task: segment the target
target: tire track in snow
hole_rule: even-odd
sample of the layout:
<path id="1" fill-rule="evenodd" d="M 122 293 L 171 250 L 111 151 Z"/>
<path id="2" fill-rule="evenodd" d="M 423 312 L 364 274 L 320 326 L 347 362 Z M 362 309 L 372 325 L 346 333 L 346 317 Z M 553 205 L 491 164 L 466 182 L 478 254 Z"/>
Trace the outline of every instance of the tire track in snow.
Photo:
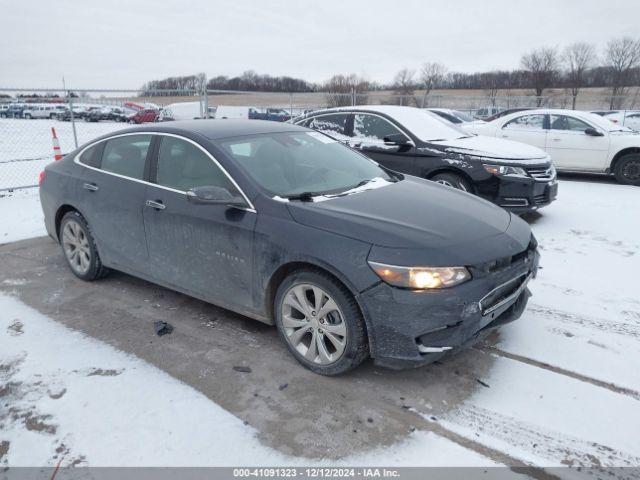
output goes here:
<path id="1" fill-rule="evenodd" d="M 640 327 L 628 323 L 611 321 L 602 318 L 590 317 L 539 305 L 533 304 L 528 306 L 528 311 L 559 322 L 604 331 L 608 333 L 613 333 L 627 337 L 631 337 L 640 340 Z"/>
<path id="2" fill-rule="evenodd" d="M 435 421 L 452 432 L 500 451 L 508 451 L 510 455 L 520 459 L 525 462 L 543 465 L 552 462 L 557 465 L 605 468 L 640 465 L 640 457 L 620 451 L 602 444 L 573 437 L 530 423 L 471 404 L 463 404 L 461 407 Z"/>
<path id="3" fill-rule="evenodd" d="M 626 395 L 640 401 L 640 392 L 590 377 L 543 362 L 516 354 L 505 351 L 493 346 L 485 345 L 474 348 L 483 353 L 500 356 L 512 360 L 543 369 L 600 387 L 616 393 Z"/>

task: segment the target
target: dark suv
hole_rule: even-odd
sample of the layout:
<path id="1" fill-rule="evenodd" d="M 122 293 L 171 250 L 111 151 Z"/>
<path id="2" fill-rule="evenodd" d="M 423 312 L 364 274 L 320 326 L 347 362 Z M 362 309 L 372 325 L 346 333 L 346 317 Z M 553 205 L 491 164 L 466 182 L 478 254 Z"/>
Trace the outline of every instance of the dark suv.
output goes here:
<path id="1" fill-rule="evenodd" d="M 293 123 L 321 131 L 362 152 L 389 169 L 427 179 L 477 195 L 515 213 L 524 213 L 536 210 L 551 203 L 557 196 L 556 172 L 547 153 L 537 148 L 521 143 L 471 134 L 434 114 L 418 108 L 391 106 L 358 106 L 319 111 L 294 119 Z"/>

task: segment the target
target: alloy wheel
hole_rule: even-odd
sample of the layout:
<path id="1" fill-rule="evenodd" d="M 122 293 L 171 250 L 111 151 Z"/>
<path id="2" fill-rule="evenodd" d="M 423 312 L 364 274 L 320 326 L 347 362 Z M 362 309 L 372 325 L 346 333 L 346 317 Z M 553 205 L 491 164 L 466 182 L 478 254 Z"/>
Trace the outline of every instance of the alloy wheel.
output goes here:
<path id="1" fill-rule="evenodd" d="M 91 251 L 88 239 L 83 229 L 77 221 L 73 220 L 69 220 L 64 226 L 62 236 L 62 243 L 66 257 L 71 267 L 79 274 L 84 274 L 89 270 L 91 263 Z"/>
<path id="2" fill-rule="evenodd" d="M 316 285 L 305 283 L 293 285 L 285 294 L 282 301 L 282 324 L 287 342 L 301 355 L 310 362 L 322 365 L 328 365 L 337 362 L 344 352 L 348 334 L 344 318 L 335 300 L 324 290 Z"/>

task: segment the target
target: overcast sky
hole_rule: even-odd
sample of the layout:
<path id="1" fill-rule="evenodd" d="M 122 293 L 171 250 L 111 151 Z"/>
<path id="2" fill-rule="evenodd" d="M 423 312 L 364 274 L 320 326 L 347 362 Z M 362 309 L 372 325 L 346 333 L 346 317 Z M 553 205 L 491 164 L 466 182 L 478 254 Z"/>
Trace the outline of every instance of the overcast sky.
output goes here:
<path id="1" fill-rule="evenodd" d="M 424 61 L 440 61 L 451 70 L 467 72 L 517 67 L 522 52 L 543 45 L 561 46 L 584 39 L 602 47 L 610 37 L 625 35 L 639 36 L 640 1 L 634 0 L 341 0 L 286 1 L 234 0 L 10 0 L 2 2 L 0 38 L 0 87 L 59 87 L 64 74 L 68 86 L 76 88 L 139 88 L 145 81 L 170 76 L 204 72 L 210 77 L 221 74 L 234 76 L 249 69 L 274 75 L 288 75 L 321 82 L 336 73 L 357 73 L 377 82 L 389 82 L 397 71 L 406 66 L 416 70 Z"/>

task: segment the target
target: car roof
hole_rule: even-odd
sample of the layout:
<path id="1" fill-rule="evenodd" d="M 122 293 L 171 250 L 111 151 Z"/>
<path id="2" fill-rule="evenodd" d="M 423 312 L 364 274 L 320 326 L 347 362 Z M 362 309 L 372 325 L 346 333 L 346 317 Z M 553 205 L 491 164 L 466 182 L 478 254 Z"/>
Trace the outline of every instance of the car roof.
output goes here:
<path id="1" fill-rule="evenodd" d="M 230 137 L 293 131 L 308 131 L 307 128 L 302 127 L 288 123 L 283 123 L 272 121 L 237 119 L 201 119 L 197 120 L 182 120 L 163 123 L 152 123 L 113 132 L 113 134 L 144 132 L 151 132 L 181 134 L 189 133 L 197 134 L 210 140 L 215 140 Z"/>

